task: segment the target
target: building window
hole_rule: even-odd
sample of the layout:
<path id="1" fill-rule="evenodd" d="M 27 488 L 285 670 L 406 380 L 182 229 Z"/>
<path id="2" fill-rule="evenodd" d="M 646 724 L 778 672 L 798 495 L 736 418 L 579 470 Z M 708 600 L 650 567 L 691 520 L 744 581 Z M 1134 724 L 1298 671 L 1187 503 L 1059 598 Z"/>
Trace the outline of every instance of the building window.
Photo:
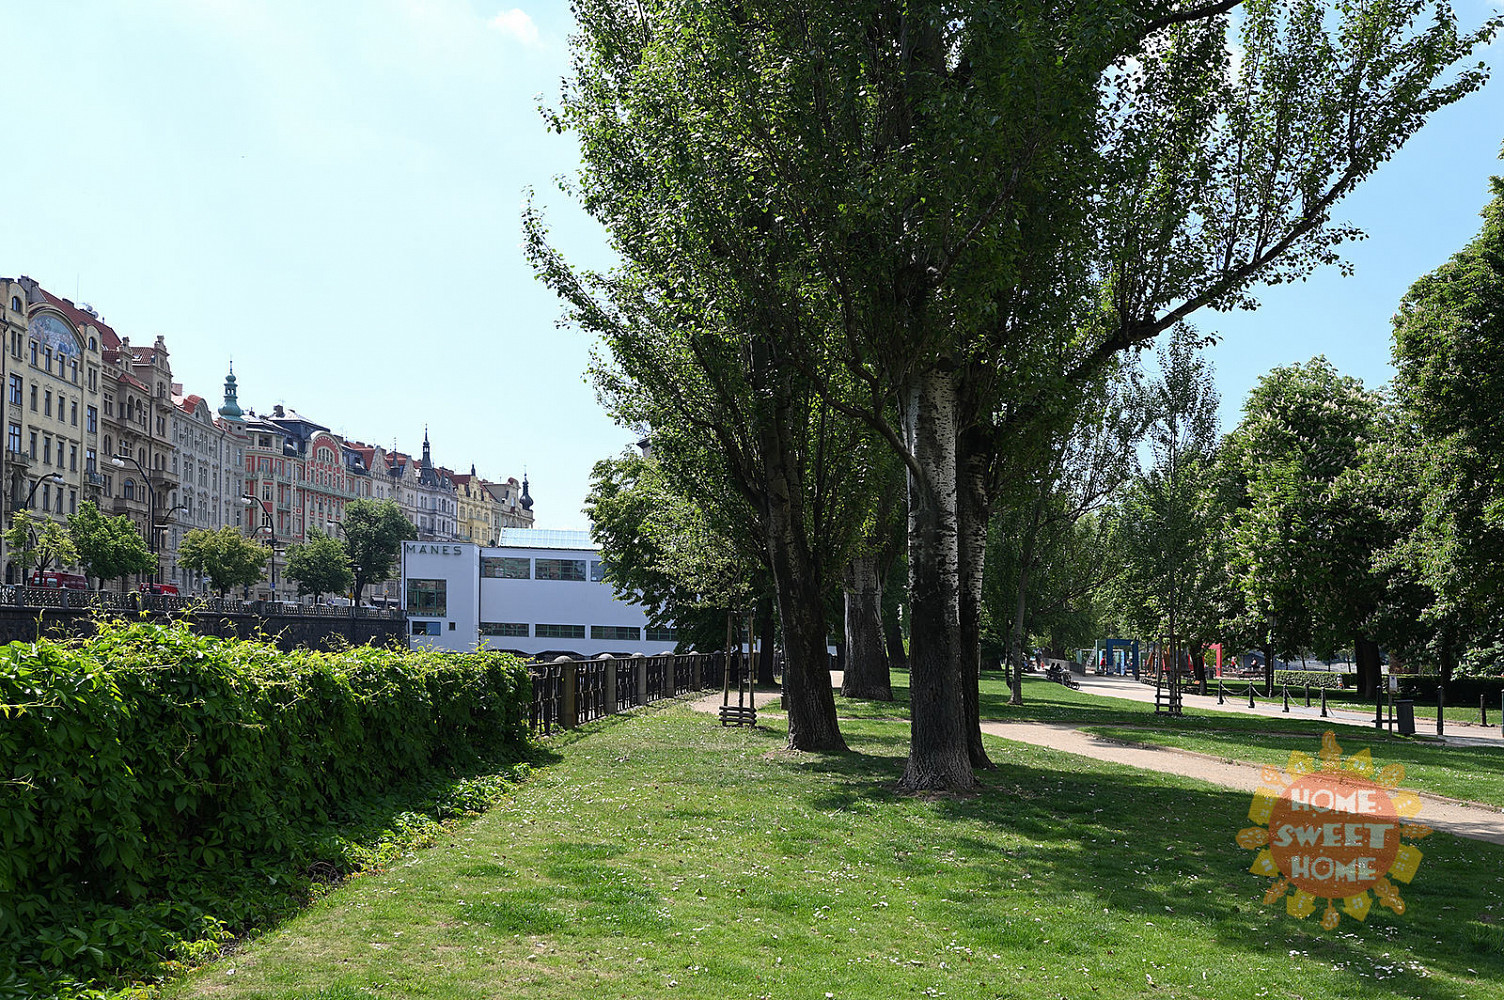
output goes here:
<path id="1" fill-rule="evenodd" d="M 591 638 L 599 640 L 630 641 L 641 641 L 641 629 L 637 627 L 613 626 L 606 626 L 592 625 L 590 629 L 591 633 Z"/>
<path id="2" fill-rule="evenodd" d="M 653 626 L 649 625 L 646 630 L 646 637 L 648 641 L 659 642 L 677 642 L 677 630 L 675 627 L 663 626 Z"/>
<path id="3" fill-rule="evenodd" d="M 535 560 L 535 578 L 539 580 L 561 580 L 582 582 L 586 580 L 586 564 L 585 560 L 559 559 L 546 559 L 540 558 Z"/>
<path id="4" fill-rule="evenodd" d="M 16 405 L 21 405 L 23 401 L 23 380 L 19 374 L 11 374 L 9 381 L 9 402 Z"/>
<path id="5" fill-rule="evenodd" d="M 43 436 L 43 464 L 49 465 L 52 464 L 52 440 L 50 436 Z"/>
<path id="6" fill-rule="evenodd" d="M 50 509 L 50 485 L 44 482 L 42 486 L 41 500 L 42 498 L 41 508 L 44 510 Z"/>
<path id="7" fill-rule="evenodd" d="M 21 428 L 19 424 L 15 423 L 10 423 L 8 429 L 7 450 L 18 455 L 21 451 Z"/>
<path id="8" fill-rule="evenodd" d="M 29 435 L 29 457 L 34 460 L 38 457 L 38 432 L 32 430 Z"/>
<path id="9" fill-rule="evenodd" d="M 39 390 L 38 385 L 32 384 L 30 392 L 30 409 L 34 412 L 38 410 Z"/>
<path id="10" fill-rule="evenodd" d="M 52 415 L 52 392 L 48 389 L 44 394 L 44 414 L 50 418 Z"/>
<path id="11" fill-rule="evenodd" d="M 50 346 L 44 347 L 44 367 L 47 372 L 51 373 L 53 369 L 53 352 Z"/>
<path id="12" fill-rule="evenodd" d="M 530 562 L 529 558 L 503 557 L 482 557 L 481 562 L 481 576 L 487 578 L 512 579 L 530 579 Z"/>
<path id="13" fill-rule="evenodd" d="M 69 514 L 77 514 L 77 493 L 76 489 L 69 489 Z"/>
<path id="14" fill-rule="evenodd" d="M 70 424 L 76 427 L 78 424 L 78 401 L 73 399 L 70 403 Z"/>
<path id="15" fill-rule="evenodd" d="M 439 579 L 408 579 L 407 584 L 407 614 L 411 616 L 424 616 L 447 617 L 447 580 Z"/>
<path id="16" fill-rule="evenodd" d="M 78 448 L 76 444 L 69 444 L 69 465 L 70 471 L 76 472 L 78 468 L 77 460 L 78 454 Z"/>
<path id="17" fill-rule="evenodd" d="M 78 384 L 79 380 L 79 371 L 77 359 L 70 360 L 70 374 L 71 380 L 74 384 Z"/>
<path id="18" fill-rule="evenodd" d="M 95 448 L 86 449 L 86 471 L 92 474 L 97 471 L 97 456 Z"/>
<path id="19" fill-rule="evenodd" d="M 540 624 L 535 626 L 535 638 L 584 639 L 586 635 L 586 629 L 584 625 Z"/>
<path id="20" fill-rule="evenodd" d="M 411 624 L 411 634 L 417 636 L 438 636 L 442 634 L 441 626 L 441 622 L 435 621 L 413 621 Z"/>
<path id="21" fill-rule="evenodd" d="M 590 582 L 604 582 L 606 566 L 604 562 L 597 560 L 590 561 Z"/>
<path id="22" fill-rule="evenodd" d="M 106 393 L 103 398 L 104 414 L 110 416 L 114 416 L 114 404 L 112 395 Z"/>
<path id="23" fill-rule="evenodd" d="M 529 626 L 525 623 L 481 622 L 479 628 L 479 634 L 483 636 L 502 637 L 529 637 Z"/>
<path id="24" fill-rule="evenodd" d="M 91 367 L 88 372 L 89 391 L 97 391 L 97 370 Z M 91 345 L 94 343 L 91 339 Z"/>
<path id="25" fill-rule="evenodd" d="M 33 367 L 38 366 L 38 350 L 39 344 L 35 341 L 30 342 L 30 362 Z"/>

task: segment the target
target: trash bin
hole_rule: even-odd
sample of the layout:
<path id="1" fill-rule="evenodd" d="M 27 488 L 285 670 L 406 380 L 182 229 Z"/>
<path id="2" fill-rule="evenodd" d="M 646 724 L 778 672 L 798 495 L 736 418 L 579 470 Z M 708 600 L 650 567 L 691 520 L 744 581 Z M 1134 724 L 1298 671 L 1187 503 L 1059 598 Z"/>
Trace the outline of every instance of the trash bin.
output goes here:
<path id="1" fill-rule="evenodd" d="M 1393 702 L 1395 711 L 1397 731 L 1400 735 L 1415 735 L 1414 701 L 1409 699 L 1400 699 Z"/>

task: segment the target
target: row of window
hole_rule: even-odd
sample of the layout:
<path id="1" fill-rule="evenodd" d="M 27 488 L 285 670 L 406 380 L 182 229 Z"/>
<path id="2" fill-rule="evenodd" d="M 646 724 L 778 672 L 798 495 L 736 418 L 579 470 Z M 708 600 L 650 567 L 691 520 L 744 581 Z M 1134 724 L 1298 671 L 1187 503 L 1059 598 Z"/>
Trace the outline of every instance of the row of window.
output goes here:
<path id="1" fill-rule="evenodd" d="M 540 624 L 531 626 L 531 637 L 557 639 L 585 639 L 588 626 L 575 624 Z M 589 637 L 596 640 L 617 641 L 642 641 L 644 629 L 633 626 L 611 626 L 593 625 L 588 627 Z M 479 635 L 490 637 L 527 638 L 530 634 L 530 626 L 526 623 L 482 622 L 479 627 Z M 676 629 L 669 627 L 647 627 L 646 640 L 657 642 L 677 641 Z M 412 635 L 435 636 L 442 634 L 441 621 L 413 621 Z"/>
<path id="2" fill-rule="evenodd" d="M 41 412 L 48 417 L 54 416 L 54 395 L 51 389 L 43 390 L 35 383 L 30 386 L 29 401 L 32 412 Z M 75 428 L 79 423 L 79 399 L 69 400 L 63 393 L 58 393 L 56 399 L 56 415 L 59 420 L 67 419 Z M 9 378 L 8 400 L 11 404 L 19 406 L 23 404 L 25 389 L 22 376 L 12 373 Z M 86 425 L 89 432 L 97 432 L 98 416 L 97 408 L 91 405 L 87 409 Z"/>
<path id="3" fill-rule="evenodd" d="M 524 557 L 481 557 L 481 574 L 482 578 L 557 580 L 583 582 L 600 582 L 604 580 L 604 563 L 594 560 L 588 562 L 588 576 L 586 560 L 548 558 L 531 559 Z"/>

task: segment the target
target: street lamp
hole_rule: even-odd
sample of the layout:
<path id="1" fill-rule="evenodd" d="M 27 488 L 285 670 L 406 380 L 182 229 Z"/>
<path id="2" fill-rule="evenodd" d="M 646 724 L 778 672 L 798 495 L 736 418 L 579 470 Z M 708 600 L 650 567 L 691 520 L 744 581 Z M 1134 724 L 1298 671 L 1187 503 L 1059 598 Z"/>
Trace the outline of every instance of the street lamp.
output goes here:
<path id="1" fill-rule="evenodd" d="M 110 458 L 113 465 L 123 468 L 128 464 L 134 467 L 141 474 L 148 501 L 148 528 L 147 537 L 149 549 L 154 559 L 155 569 L 152 577 L 153 582 L 160 583 L 160 562 L 156 531 L 156 505 L 155 490 L 150 481 L 149 475 L 144 467 L 134 458 L 128 455 L 117 455 Z"/>
<path id="2" fill-rule="evenodd" d="M 171 518 L 174 513 L 178 511 L 188 512 L 188 507 L 183 504 L 176 504 L 161 513 L 161 522 L 154 522 L 153 527 L 153 533 L 157 538 L 157 532 L 165 532 L 172 524 Z"/>
<path id="3" fill-rule="evenodd" d="M 271 568 L 270 585 L 271 599 L 275 604 L 276 598 L 277 568 L 276 563 L 277 550 L 275 533 L 270 502 L 261 500 L 251 494 L 242 495 L 242 503 L 248 508 L 254 505 L 259 505 L 263 515 L 263 524 L 259 527 L 267 529 L 271 550 Z"/>

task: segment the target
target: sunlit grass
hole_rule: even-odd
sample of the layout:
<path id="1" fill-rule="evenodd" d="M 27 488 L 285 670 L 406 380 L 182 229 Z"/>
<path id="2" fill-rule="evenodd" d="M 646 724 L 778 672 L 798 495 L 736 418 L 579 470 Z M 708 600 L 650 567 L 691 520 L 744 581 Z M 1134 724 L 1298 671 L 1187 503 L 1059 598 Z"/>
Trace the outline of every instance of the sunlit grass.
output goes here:
<path id="1" fill-rule="evenodd" d="M 1001 768 L 983 775 L 984 790 L 976 796 L 913 798 L 892 791 L 907 749 L 907 725 L 852 720 L 842 724 L 854 753 L 834 755 L 788 754 L 779 722 L 752 730 L 722 728 L 713 718 L 670 707 L 614 721 L 558 747 L 558 758 L 502 804 L 442 844 L 392 869 L 349 885 L 286 925 L 171 991 L 172 996 L 295 998 L 432 997 L 918 997 L 1479 997 L 1504 995 L 1504 849 L 1434 835 L 1402 918 L 1383 912 L 1328 934 L 1259 903 L 1267 882 L 1246 872 L 1251 855 L 1232 840 L 1246 821 L 1247 795 L 999 740 L 988 744 Z"/>

